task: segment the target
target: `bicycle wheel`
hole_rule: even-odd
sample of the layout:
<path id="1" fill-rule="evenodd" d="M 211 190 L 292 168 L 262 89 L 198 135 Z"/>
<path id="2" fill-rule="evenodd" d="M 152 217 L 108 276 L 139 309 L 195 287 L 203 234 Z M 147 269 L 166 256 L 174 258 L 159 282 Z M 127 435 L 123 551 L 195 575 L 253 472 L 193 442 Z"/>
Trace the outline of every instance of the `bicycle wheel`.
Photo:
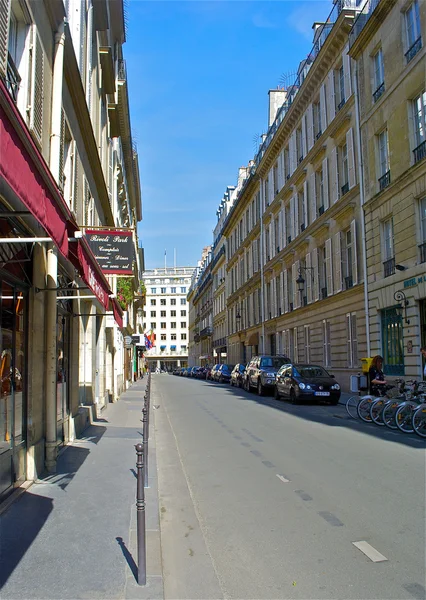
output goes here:
<path id="1" fill-rule="evenodd" d="M 414 432 L 422 438 L 426 438 L 426 403 L 422 403 L 414 412 L 412 418 L 412 424 Z"/>
<path id="2" fill-rule="evenodd" d="M 356 419 L 358 416 L 357 411 L 357 407 L 360 400 L 360 396 L 352 396 L 347 400 L 346 405 L 346 410 L 348 414 L 351 418 Z"/>
<path id="3" fill-rule="evenodd" d="M 395 421 L 398 429 L 405 433 L 413 433 L 414 429 L 412 425 L 412 420 L 413 414 L 418 405 L 416 402 L 408 401 L 401 404 L 396 411 L 395 416 Z"/>
<path id="4" fill-rule="evenodd" d="M 370 409 L 370 416 L 372 420 L 375 424 L 380 426 L 384 426 L 382 415 L 383 409 L 386 403 L 386 399 L 382 398 L 378 398 L 371 404 Z"/>
<path id="5" fill-rule="evenodd" d="M 372 403 L 376 398 L 372 396 L 363 396 L 357 406 L 357 413 L 360 419 L 366 422 L 372 422 L 370 414 L 370 407 Z"/>
<path id="6" fill-rule="evenodd" d="M 396 411 L 401 403 L 400 401 L 390 400 L 385 406 L 382 412 L 382 418 L 385 425 L 392 430 L 396 430 L 397 426 L 395 420 Z"/>

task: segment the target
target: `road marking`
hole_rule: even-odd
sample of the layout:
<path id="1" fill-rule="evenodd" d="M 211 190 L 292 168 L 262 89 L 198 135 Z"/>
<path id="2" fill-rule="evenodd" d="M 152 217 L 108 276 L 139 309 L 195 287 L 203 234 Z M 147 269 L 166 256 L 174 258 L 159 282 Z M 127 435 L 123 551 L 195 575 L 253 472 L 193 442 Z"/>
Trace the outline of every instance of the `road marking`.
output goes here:
<path id="1" fill-rule="evenodd" d="M 276 474 L 277 477 L 284 483 L 290 482 L 291 481 L 284 476 L 285 475 Z"/>
<path id="2" fill-rule="evenodd" d="M 250 452 L 254 455 L 258 457 L 261 457 L 262 455 L 259 451 L 255 450 L 251 450 Z"/>
<path id="3" fill-rule="evenodd" d="M 322 511 L 317 513 L 329 523 L 334 526 L 342 526 L 344 525 L 336 516 L 331 513 L 327 511 Z"/>
<path id="4" fill-rule="evenodd" d="M 266 467 L 271 468 L 275 468 L 275 466 L 271 461 L 265 460 L 263 462 L 262 460 L 262 465 L 263 463 Z"/>
<path id="5" fill-rule="evenodd" d="M 358 542 L 352 542 L 354 546 L 358 548 L 362 552 L 373 562 L 381 562 L 389 560 L 369 544 L 365 541 L 360 541 Z"/>
<path id="6" fill-rule="evenodd" d="M 309 494 L 302 490 L 295 490 L 295 493 L 299 495 L 303 501 L 310 501 L 313 499 Z"/>

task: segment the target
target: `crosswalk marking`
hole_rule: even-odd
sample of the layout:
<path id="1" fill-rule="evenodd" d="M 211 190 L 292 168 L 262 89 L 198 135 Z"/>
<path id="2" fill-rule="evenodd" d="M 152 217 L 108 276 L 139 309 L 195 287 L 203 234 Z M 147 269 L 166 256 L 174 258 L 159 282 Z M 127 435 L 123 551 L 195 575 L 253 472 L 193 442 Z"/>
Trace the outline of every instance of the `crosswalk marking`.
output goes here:
<path id="1" fill-rule="evenodd" d="M 373 562 L 381 562 L 389 560 L 368 543 L 365 541 L 360 541 L 358 542 L 352 542 L 354 546 L 358 548 L 362 552 Z"/>

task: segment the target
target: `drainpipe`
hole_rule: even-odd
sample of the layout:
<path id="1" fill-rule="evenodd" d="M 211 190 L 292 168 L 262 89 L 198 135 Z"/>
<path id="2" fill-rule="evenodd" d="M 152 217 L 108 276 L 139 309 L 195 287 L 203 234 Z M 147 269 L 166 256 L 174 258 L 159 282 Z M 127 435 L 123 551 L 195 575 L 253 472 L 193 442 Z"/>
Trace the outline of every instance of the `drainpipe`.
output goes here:
<path id="1" fill-rule="evenodd" d="M 57 446 L 56 398 L 57 360 L 57 295 L 55 291 L 48 291 L 45 296 L 46 314 L 46 362 L 45 366 L 46 382 L 46 450 L 45 465 L 48 472 L 52 473 L 56 472 Z M 64 25 L 63 21 L 55 35 L 55 55 L 53 71 L 52 96 L 51 134 L 50 145 L 50 170 L 55 180 L 59 184 L 60 176 L 61 129 L 64 49 Z M 57 288 L 58 258 L 57 249 L 53 244 L 49 244 L 47 250 L 46 288 L 54 290 Z"/>
<path id="2" fill-rule="evenodd" d="M 57 332 L 57 317 L 56 294 L 53 290 L 45 293 L 46 311 L 46 363 L 45 367 L 46 379 L 46 450 L 45 465 L 48 472 L 52 473 L 56 472 L 57 445 L 56 398 L 57 352 L 56 342 Z M 49 290 L 57 288 L 57 249 L 53 244 L 49 244 L 47 252 L 47 261 L 46 286 Z"/>
<path id="3" fill-rule="evenodd" d="M 368 291 L 367 260 L 366 251 L 365 217 L 364 206 L 365 201 L 364 184 L 363 159 L 362 151 L 360 121 L 360 114 L 358 90 L 358 62 L 355 60 L 355 67 L 353 75 L 353 85 L 355 101 L 356 132 L 356 136 L 358 148 L 358 167 L 360 187 L 361 221 L 362 247 L 362 251 L 364 278 L 364 300 L 366 320 L 367 357 L 371 355 L 370 334 Z"/>
<path id="4" fill-rule="evenodd" d="M 264 212 L 263 208 L 264 202 L 264 198 L 262 180 L 260 180 L 261 199 L 260 205 L 261 205 L 260 228 L 260 238 L 261 246 L 260 250 L 261 260 L 261 310 L 262 332 L 262 346 L 261 353 L 264 354 L 265 352 L 265 314 L 264 305 L 265 305 L 264 294 L 264 233 L 263 216 Z"/>

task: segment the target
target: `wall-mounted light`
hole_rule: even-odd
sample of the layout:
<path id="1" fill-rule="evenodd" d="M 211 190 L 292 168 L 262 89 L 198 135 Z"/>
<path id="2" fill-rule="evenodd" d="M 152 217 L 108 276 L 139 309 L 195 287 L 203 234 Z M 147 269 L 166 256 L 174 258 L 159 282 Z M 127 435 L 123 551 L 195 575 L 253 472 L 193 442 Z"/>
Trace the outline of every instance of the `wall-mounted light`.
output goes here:
<path id="1" fill-rule="evenodd" d="M 236 320 L 236 325 L 237 331 L 238 331 L 240 327 L 241 316 L 240 312 L 239 307 L 237 307 L 236 312 L 235 318 Z"/>
<path id="2" fill-rule="evenodd" d="M 409 301 L 406 297 L 404 292 L 401 290 L 399 290 L 394 293 L 394 299 L 399 303 L 397 307 L 397 309 L 403 310 L 404 312 L 404 321 L 406 324 L 410 324 L 410 320 L 407 319 L 407 306 L 409 305 Z"/>
<path id="3" fill-rule="evenodd" d="M 398 264 L 396 264 L 395 267 L 396 270 L 401 271 L 405 271 L 406 269 L 406 267 L 402 265 Z"/>
<path id="4" fill-rule="evenodd" d="M 313 281 L 314 273 L 314 268 L 312 267 L 300 267 L 298 271 L 298 278 L 297 278 L 295 283 L 296 283 L 298 287 L 298 291 L 301 293 L 303 292 L 305 283 L 305 280 L 302 274 L 303 271 L 309 271 L 312 279 Z"/>

